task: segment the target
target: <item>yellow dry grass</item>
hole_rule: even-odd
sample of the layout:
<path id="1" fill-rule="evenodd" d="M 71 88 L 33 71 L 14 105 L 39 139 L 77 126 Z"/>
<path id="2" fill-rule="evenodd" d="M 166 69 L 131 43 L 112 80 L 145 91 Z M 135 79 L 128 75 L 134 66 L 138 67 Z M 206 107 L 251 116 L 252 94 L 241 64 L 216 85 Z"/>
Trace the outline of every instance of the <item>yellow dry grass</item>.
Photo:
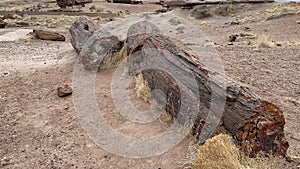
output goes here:
<path id="1" fill-rule="evenodd" d="M 276 3 L 270 8 L 265 10 L 257 13 L 252 13 L 239 19 L 242 23 L 248 23 L 255 22 L 263 20 L 270 20 L 273 18 L 279 18 L 284 16 L 287 14 L 299 14 L 300 8 L 300 4 L 298 3 Z"/>
<path id="2" fill-rule="evenodd" d="M 151 90 L 150 89 L 148 84 L 146 80 L 145 81 L 141 72 L 140 74 L 138 74 L 135 78 L 135 87 L 136 93 L 138 97 L 139 98 L 143 99 L 143 100 L 148 102 L 149 100 Z"/>
<path id="3" fill-rule="evenodd" d="M 127 55 L 127 52 L 125 44 L 120 51 L 109 57 L 106 57 L 103 61 L 101 68 L 110 68 L 117 67 L 120 63 Z"/>
<path id="4" fill-rule="evenodd" d="M 240 152 L 234 144 L 231 136 L 225 134 L 221 134 L 207 140 L 203 145 L 197 147 L 193 146 L 190 154 L 187 159 L 183 160 L 184 165 L 186 169 L 263 169 L 269 169 L 282 168 L 284 161 L 284 159 L 280 157 L 270 155 L 270 157 L 261 157 L 251 158 L 244 154 Z"/>
<path id="5" fill-rule="evenodd" d="M 229 135 L 221 134 L 207 140 L 204 145 L 198 147 L 197 152 L 194 157 L 192 165 L 192 169 L 237 169 L 241 168 L 241 165 L 239 161 L 239 152 L 238 148 L 235 147 L 231 137 Z"/>
<path id="6" fill-rule="evenodd" d="M 262 36 L 258 36 L 257 41 L 257 47 L 260 48 L 271 48 L 275 47 L 275 44 L 271 41 L 270 41 L 268 36 L 266 35 L 260 35 Z"/>

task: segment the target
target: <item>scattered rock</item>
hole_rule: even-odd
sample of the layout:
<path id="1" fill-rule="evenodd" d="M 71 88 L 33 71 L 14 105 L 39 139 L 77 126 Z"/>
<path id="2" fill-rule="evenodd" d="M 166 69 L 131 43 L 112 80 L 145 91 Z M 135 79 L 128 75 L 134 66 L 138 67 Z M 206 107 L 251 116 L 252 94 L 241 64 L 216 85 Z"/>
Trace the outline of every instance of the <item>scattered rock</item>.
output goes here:
<path id="1" fill-rule="evenodd" d="M 237 37 L 237 35 L 233 35 L 235 34 L 229 36 L 229 42 L 233 42 L 236 41 Z"/>
<path id="2" fill-rule="evenodd" d="M 18 27 L 29 27 L 31 25 L 27 22 L 26 22 L 20 21 L 22 22 L 17 22 L 16 25 Z"/>
<path id="3" fill-rule="evenodd" d="M 240 23 L 240 21 L 236 20 L 235 21 L 231 21 L 230 24 L 231 25 L 239 25 Z"/>
<path id="4" fill-rule="evenodd" d="M 167 11 L 167 9 L 159 9 L 155 11 L 155 14 L 164 13 L 168 12 Z"/>
<path id="5" fill-rule="evenodd" d="M 0 28 L 5 28 L 7 24 L 8 23 L 4 22 L 1 18 L 0 21 Z"/>
<path id="6" fill-rule="evenodd" d="M 39 39 L 44 40 L 59 41 L 65 41 L 65 37 L 62 35 L 56 32 L 47 31 L 43 30 L 39 30 L 35 29 L 33 31 L 35 35 L 36 38 Z"/>
<path id="7" fill-rule="evenodd" d="M 277 46 L 279 47 L 283 45 L 280 43 L 276 43 L 276 47 Z"/>
<path id="8" fill-rule="evenodd" d="M 250 31 L 252 30 L 248 27 L 245 27 L 244 30 L 246 31 Z"/>
<path id="9" fill-rule="evenodd" d="M 300 24 L 300 21 L 296 21 L 297 24 Z"/>
<path id="10" fill-rule="evenodd" d="M 7 14 L 6 14 L 1 18 L 6 19 L 16 19 L 16 15 L 9 13 Z"/>
<path id="11" fill-rule="evenodd" d="M 70 85 L 66 84 L 65 85 L 59 86 L 57 89 L 57 95 L 60 97 L 64 97 L 68 96 L 72 94 L 72 87 Z"/>

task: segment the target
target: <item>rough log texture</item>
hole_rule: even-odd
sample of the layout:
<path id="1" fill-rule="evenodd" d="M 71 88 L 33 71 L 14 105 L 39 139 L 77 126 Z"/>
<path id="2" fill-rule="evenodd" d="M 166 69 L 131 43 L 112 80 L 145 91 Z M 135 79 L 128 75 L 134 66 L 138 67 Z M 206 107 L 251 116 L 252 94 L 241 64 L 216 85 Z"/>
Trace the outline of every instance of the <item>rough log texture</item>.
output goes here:
<path id="1" fill-rule="evenodd" d="M 87 41 L 94 33 L 95 31 L 100 30 L 104 30 L 102 27 L 86 16 L 82 16 L 84 17 L 81 17 L 73 24 L 69 30 L 71 37 L 70 41 L 72 45 L 78 54 L 81 51 L 83 46 Z"/>
<path id="2" fill-rule="evenodd" d="M 261 98 L 243 84 L 236 82 L 229 78 L 222 75 L 217 72 L 213 72 L 200 63 L 198 59 L 194 56 L 185 51 L 173 41 L 169 38 L 160 34 L 158 28 L 149 22 L 144 21 L 134 24 L 129 28 L 127 38 L 127 45 L 129 73 L 136 75 L 142 67 L 152 63 L 151 60 L 158 60 L 158 63 L 162 63 L 172 70 L 176 66 L 180 65 L 180 69 L 184 68 L 191 71 L 199 86 L 197 87 L 190 85 L 188 81 L 184 81 L 184 74 L 182 83 L 190 90 L 190 97 L 196 97 L 193 91 L 198 90 L 200 97 L 201 104 L 210 109 L 211 104 L 212 86 L 214 86 L 214 90 L 225 90 L 226 100 L 221 124 L 233 135 L 241 149 L 249 151 L 251 156 L 255 156 L 258 152 L 269 153 L 271 152 L 277 155 L 285 156 L 289 145 L 285 138 L 284 131 L 285 120 L 282 111 L 276 105 Z M 163 71 L 155 69 L 148 69 L 142 71 L 143 76 L 150 86 L 151 90 L 158 89 L 164 92 L 167 98 L 167 111 L 173 116 L 178 118 L 177 114 L 181 105 L 180 100 L 180 91 L 176 82 L 173 78 Z M 198 116 L 193 129 L 193 133 L 197 135 L 201 130 L 202 123 L 206 116 L 199 108 Z M 210 80 L 210 77 L 218 75 L 227 83 L 225 87 Z M 166 49 L 168 52 L 161 52 Z M 176 68 L 173 72 L 177 72 Z M 140 50 L 142 52 L 137 54 Z"/>
<path id="3" fill-rule="evenodd" d="M 79 55 L 79 59 L 84 65 L 86 69 L 93 70 L 97 71 L 103 61 L 111 59 L 121 48 L 123 43 L 115 36 L 114 36 L 109 32 L 99 25 L 95 23 L 87 17 L 82 17 L 72 25 L 70 29 L 71 39 L 71 43 L 74 48 Z"/>
<path id="4" fill-rule="evenodd" d="M 87 41 L 84 45 L 81 52 L 79 54 L 79 58 L 80 60 L 84 65 L 86 69 L 91 70 L 97 71 L 99 67 L 101 67 L 104 63 L 112 61 L 114 56 L 119 52 L 123 44 L 116 36 L 114 36 L 110 33 L 104 29 L 102 30 L 103 29 L 96 31 Z"/>

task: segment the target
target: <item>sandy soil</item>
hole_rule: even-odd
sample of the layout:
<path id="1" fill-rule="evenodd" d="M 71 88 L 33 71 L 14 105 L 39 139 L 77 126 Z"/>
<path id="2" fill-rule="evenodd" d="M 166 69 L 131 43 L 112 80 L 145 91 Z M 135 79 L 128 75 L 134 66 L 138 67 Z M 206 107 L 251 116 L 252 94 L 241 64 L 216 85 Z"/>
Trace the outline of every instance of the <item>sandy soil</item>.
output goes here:
<path id="1" fill-rule="evenodd" d="M 172 150 L 160 156 L 142 159 L 131 159 L 118 156 L 108 152 L 97 146 L 82 128 L 77 117 L 74 108 L 72 97 L 59 98 L 56 94 L 56 89 L 60 84 L 72 84 L 74 65 L 78 57 L 69 42 L 68 27 L 69 22 L 64 25 L 56 24 L 55 29 L 67 36 L 67 42 L 61 42 L 44 41 L 33 39 L 20 40 L 0 43 L 0 152 L 1 168 L 125 168 L 149 168 L 153 169 L 164 168 L 168 169 L 181 168 L 179 161 L 188 155 L 188 148 L 194 141 L 188 137 Z M 174 12 L 178 16 L 188 19 L 197 24 L 214 45 L 218 52 L 228 76 L 249 85 L 263 96 L 277 103 L 285 111 L 286 125 L 285 131 L 290 145 L 289 154 L 294 160 L 299 160 L 300 156 L 299 114 L 300 110 L 300 77 L 299 73 L 300 57 L 300 47 L 296 45 L 300 40 L 300 23 L 300 15 L 290 15 L 277 19 L 266 21 L 259 14 L 257 20 L 228 26 L 228 22 L 244 18 L 252 14 L 262 13 L 266 10 L 274 8 L 273 4 L 237 6 L 242 9 L 236 12 L 234 16 L 223 17 L 217 16 L 202 20 L 196 20 L 189 17 L 189 11 L 179 9 Z M 98 105 L 114 128 L 126 133 L 142 136 L 155 134 L 164 130 L 164 124 L 159 121 L 138 128 L 120 116 L 114 106 L 110 93 L 110 82 L 115 69 L 111 68 L 98 72 L 96 82 L 96 93 Z M 229 45 L 228 38 L 230 34 L 250 33 L 258 36 L 266 33 L 275 43 L 282 44 L 270 49 L 258 49 L 255 45 L 257 39 L 247 39 L 238 37 L 237 41 Z M 162 8 L 153 4 L 135 5 L 109 4 L 98 1 L 95 5 L 116 12 L 127 10 L 131 13 L 154 11 Z M 142 109 L 148 106 L 133 94 L 132 93 L 132 102 L 138 108 Z M 17 30 L 17 28 L 0 29 L 0 35 Z M 295 168 L 299 164 L 295 162 L 282 168 Z M 46 28 L 47 24 L 35 25 L 28 28 L 39 27 Z M 89 10 L 92 4 L 88 4 L 84 10 Z M 249 27 L 250 31 L 246 31 L 244 27 Z M 133 93 L 133 87 L 127 88 Z"/>

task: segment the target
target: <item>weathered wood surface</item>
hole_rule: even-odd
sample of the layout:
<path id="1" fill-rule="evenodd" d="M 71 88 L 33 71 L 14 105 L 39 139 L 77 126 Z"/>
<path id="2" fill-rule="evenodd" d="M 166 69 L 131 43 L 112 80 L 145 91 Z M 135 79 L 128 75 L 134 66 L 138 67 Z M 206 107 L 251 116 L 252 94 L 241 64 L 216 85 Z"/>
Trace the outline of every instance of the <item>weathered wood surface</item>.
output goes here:
<path id="1" fill-rule="evenodd" d="M 87 17 L 80 17 L 79 20 L 74 23 L 71 27 L 69 31 L 71 35 L 71 39 L 70 40 L 72 45 L 76 51 L 79 55 L 79 59 L 84 65 L 86 69 L 92 69 L 96 71 L 101 65 L 104 60 L 114 56 L 115 53 L 121 49 L 122 43 L 117 37 L 113 35 L 102 27 Z"/>
<path id="2" fill-rule="evenodd" d="M 78 54 L 81 51 L 83 46 L 87 41 L 96 31 L 102 29 L 100 30 L 105 31 L 102 27 L 89 18 L 85 16 L 81 17 L 75 22 L 73 24 L 70 28 L 69 31 L 71 35 L 71 37 L 70 41 L 72 45 Z"/>
<path id="3" fill-rule="evenodd" d="M 184 84 L 187 89 L 190 90 L 190 97 L 194 98 L 195 91 L 199 91 L 201 104 L 208 108 L 211 106 L 212 90 L 211 86 L 214 86 L 214 90 L 224 90 L 226 99 L 224 111 L 222 118 L 222 124 L 232 135 L 243 150 L 250 149 L 250 155 L 253 156 L 259 152 L 273 153 L 278 155 L 285 156 L 289 145 L 285 137 L 284 132 L 285 119 L 281 110 L 276 105 L 261 98 L 248 88 L 242 84 L 222 75 L 217 72 L 213 72 L 200 63 L 198 59 L 184 50 L 167 37 L 161 34 L 156 26 L 148 22 L 145 21 L 134 24 L 129 28 L 126 41 L 127 43 L 128 59 L 129 73 L 136 75 L 144 67 L 151 66 L 153 60 L 157 60 L 157 63 L 161 63 L 170 69 L 169 72 L 178 72 L 177 68 L 190 70 L 199 85 L 196 87 L 190 84 L 183 76 L 180 83 Z M 148 83 L 151 90 L 158 89 L 164 92 L 167 98 L 167 110 L 172 116 L 177 117 L 181 104 L 180 100 L 181 98 L 180 90 L 175 80 L 164 71 L 155 69 L 147 69 L 142 71 L 143 76 Z M 202 124 L 201 123 L 207 115 L 202 113 L 199 109 L 198 115 L 193 131 L 197 136 L 200 133 Z M 227 85 L 225 87 L 209 79 L 213 76 L 220 76 Z M 162 52 L 164 50 L 169 52 Z M 193 102 L 191 105 L 195 105 Z"/>

